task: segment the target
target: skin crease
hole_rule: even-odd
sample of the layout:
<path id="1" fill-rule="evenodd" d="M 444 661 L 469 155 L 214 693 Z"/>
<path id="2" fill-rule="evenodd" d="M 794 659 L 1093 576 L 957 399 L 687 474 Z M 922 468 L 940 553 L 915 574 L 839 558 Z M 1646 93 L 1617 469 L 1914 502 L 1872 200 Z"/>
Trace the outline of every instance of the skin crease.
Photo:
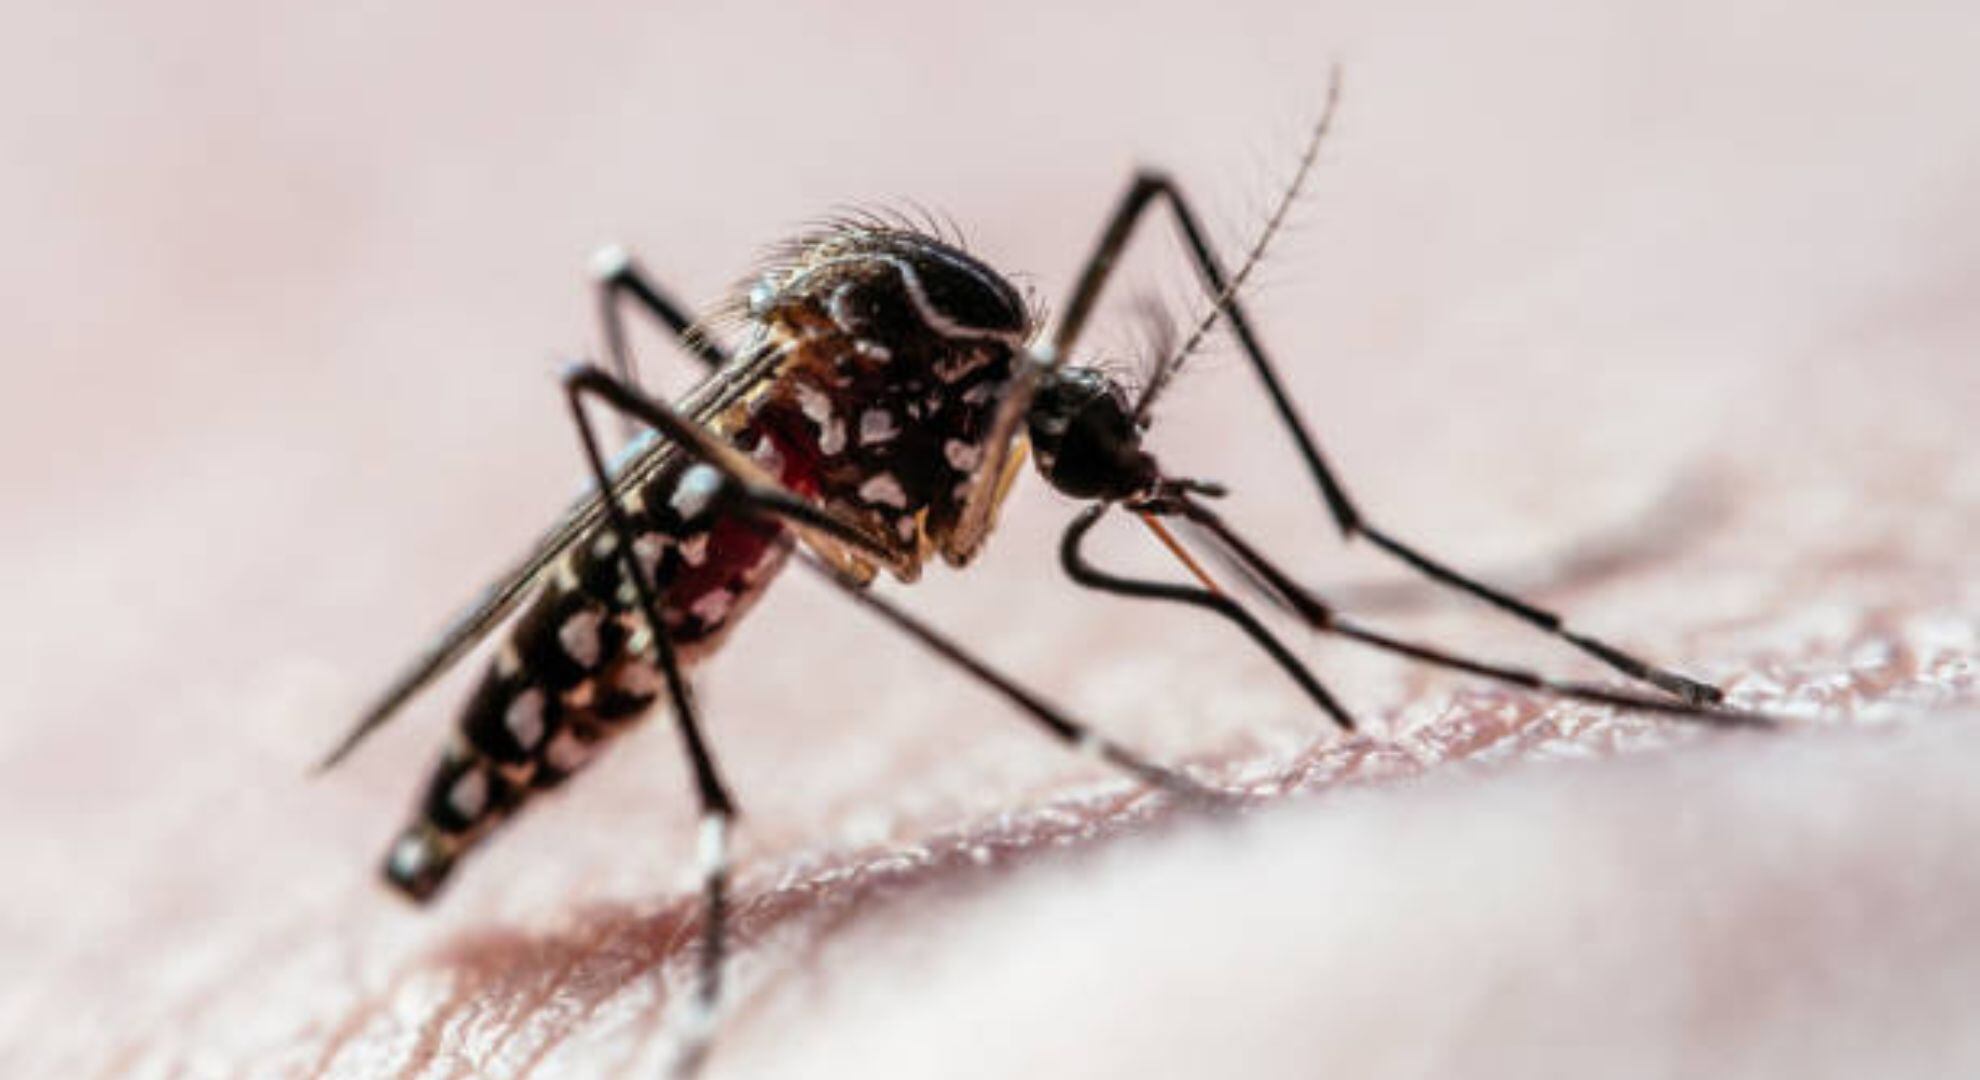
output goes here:
<path id="1" fill-rule="evenodd" d="M 430 911 L 388 897 L 373 872 L 467 681 L 451 678 L 332 777 L 303 776 L 369 690 L 559 506 L 580 470 L 548 359 L 592 343 L 583 256 L 618 239 L 683 296 L 712 301 L 758 247 L 836 203 L 909 194 L 956 217 L 982 255 L 1055 303 L 1136 159 L 1182 176 L 1230 246 L 1247 239 L 1338 56 L 1348 71 L 1340 128 L 1252 298 L 1256 322 L 1348 485 L 1372 517 L 1461 566 L 1504 570 L 1589 627 L 1797 720 L 1784 734 L 1728 735 L 1534 700 L 1313 641 L 1300 649 L 1369 728 L 1344 741 L 1230 631 L 1183 613 L 1077 594 L 1051 561 L 1069 507 L 1024 478 L 980 564 L 891 593 L 1133 747 L 1258 795 L 1234 822 L 1178 816 L 1040 738 L 995 701 L 812 582 L 779 585 L 699 679 L 710 730 L 739 798 L 739 959 L 712 1075 L 1962 1075 L 1980 1065 L 1965 1006 L 1980 988 L 1974 860 L 1980 500 L 1969 413 L 1980 396 L 1980 124 L 1948 103 L 1974 100 L 1976 17 L 1961 5 L 1885 15 L 1756 5 L 1240 6 L 1171 5 L 1044 16 L 875 5 L 832 16 L 594 9 L 539 23 L 477 9 L 40 14 L 0 43 L 17 163 L 0 182 L 8 391 L 1 396 L 10 636 L 0 651 L 0 830 L 11 881 L 0 904 L 0 1076 L 647 1076 L 666 1061 L 694 829 L 671 734 L 652 724 L 490 846 Z M 1342 549 L 1237 359 L 1221 345 L 1192 364 L 1158 418 L 1155 449 L 1174 470 L 1232 482 L 1231 518 L 1313 582 L 1374 582 L 1372 617 L 1407 633 L 1581 677 L 1600 673 L 1491 614 Z M 1168 241 L 1151 236 L 1132 253 L 1129 285 L 1196 304 Z M 1097 326 L 1089 354 L 1132 363 L 1132 287 Z M 687 385 L 687 363 L 642 336 L 644 370 L 671 393 Z M 1100 550 L 1129 565 L 1161 565 L 1149 540 L 1118 524 Z M 1621 521 L 1628 555 L 1594 574 L 1561 567 L 1611 550 Z"/>

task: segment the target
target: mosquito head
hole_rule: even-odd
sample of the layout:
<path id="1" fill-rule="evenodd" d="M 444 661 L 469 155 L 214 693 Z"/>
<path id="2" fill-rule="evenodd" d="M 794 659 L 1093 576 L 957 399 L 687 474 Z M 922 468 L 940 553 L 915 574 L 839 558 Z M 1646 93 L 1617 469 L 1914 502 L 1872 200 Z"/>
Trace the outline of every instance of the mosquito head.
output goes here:
<path id="1" fill-rule="evenodd" d="M 1124 387 L 1096 368 L 1067 365 L 1053 369 L 1042 381 L 1027 414 L 1028 435 L 1040 474 L 1056 489 L 1069 496 L 1082 499 L 1121 500 L 1147 492 L 1161 479 L 1154 459 L 1141 446 L 1142 432 L 1133 415 L 1133 406 Z"/>

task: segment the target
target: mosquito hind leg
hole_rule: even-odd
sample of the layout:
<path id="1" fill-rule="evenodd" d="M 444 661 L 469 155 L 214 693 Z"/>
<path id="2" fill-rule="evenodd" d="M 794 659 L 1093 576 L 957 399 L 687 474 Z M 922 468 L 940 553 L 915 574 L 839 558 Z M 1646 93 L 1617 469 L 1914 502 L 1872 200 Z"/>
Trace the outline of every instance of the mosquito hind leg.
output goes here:
<path id="1" fill-rule="evenodd" d="M 1568 625 L 1561 616 L 1459 572 L 1369 521 L 1328 463 L 1292 401 L 1239 299 L 1231 293 L 1231 280 L 1178 184 L 1163 173 L 1139 171 L 1114 209 L 1065 304 L 1063 316 L 1050 341 L 1057 355 L 1064 355 L 1082 330 L 1122 253 L 1150 206 L 1166 206 L 1206 291 L 1220 303 L 1220 309 L 1284 427 L 1293 440 L 1330 513 L 1346 540 L 1361 537 L 1431 580 L 1467 594 L 1569 644 L 1623 674 L 1692 704 L 1715 704 L 1724 697 L 1719 689 L 1650 663 Z"/>
<path id="2" fill-rule="evenodd" d="M 1186 802 L 1214 807 L 1230 803 L 1230 795 L 1199 783 L 1183 773 L 1155 763 L 1117 743 L 987 664 L 952 638 L 807 554 L 802 561 L 832 582 L 849 597 L 886 620 L 938 656 L 960 668 L 1025 713 L 1051 737 L 1069 749 L 1090 756 Z"/>
<path id="3" fill-rule="evenodd" d="M 692 695 L 671 642 L 665 636 L 656 592 L 633 557 L 635 532 L 618 498 L 605 498 L 603 527 L 613 531 L 623 572 L 632 584 L 653 654 L 663 675 L 679 735 L 694 774 L 701 825 L 700 869 L 703 911 L 701 961 L 681 1069 L 692 1072 L 707 1054 L 712 1017 L 719 1003 L 726 942 L 729 827 L 738 812 L 703 735 Z M 593 481 L 610 493 L 610 475 L 584 401 L 593 398 L 650 428 L 721 478 L 716 505 L 724 510 L 790 526 L 819 546 L 842 545 L 883 564 L 897 555 L 885 542 L 760 475 L 744 456 L 671 407 L 598 368 L 582 364 L 565 373 L 563 387 Z M 806 550 L 799 560 L 856 600 L 1005 698 L 1061 743 L 1187 801 L 1220 805 L 1229 799 L 1180 773 L 1156 764 L 1112 741 L 995 669 L 950 638 L 872 592 L 814 553 Z"/>
<path id="4" fill-rule="evenodd" d="M 676 728 L 693 775 L 698 813 L 698 873 L 702 903 L 702 936 L 696 986 L 684 1032 L 684 1045 L 677 1076 L 695 1072 L 706 1054 L 713 1015 L 720 1001 L 726 935 L 729 831 L 738 810 L 701 729 L 696 705 L 676 650 L 668 636 L 655 589 L 636 557 L 636 534 L 619 499 L 613 493 L 611 476 L 582 399 L 589 391 L 582 371 L 565 377 L 565 393 L 593 482 L 603 494 L 604 527 L 612 531 L 623 575 L 633 588 L 644 625 L 645 642 L 662 674 Z"/>
<path id="5" fill-rule="evenodd" d="M 1142 515 L 1176 515 L 1202 531 L 1254 591 L 1307 624 L 1315 632 L 1342 637 L 1367 647 L 1406 659 L 1566 699 L 1676 717 L 1713 726 L 1770 728 L 1777 722 L 1764 714 L 1655 694 L 1621 690 L 1583 682 L 1553 679 L 1532 671 L 1393 636 L 1348 618 L 1290 576 L 1227 525 L 1216 513 L 1187 494 L 1173 494 L 1135 507 Z M 1218 592 L 1206 575 L 1203 588 L 1100 575 L 1110 591 L 1195 604 L 1214 610 L 1242 626 L 1250 618 L 1241 607 Z M 1084 535 L 1077 522 L 1067 530 L 1065 559 L 1077 561 Z"/>
<path id="6" fill-rule="evenodd" d="M 698 460 L 714 468 L 726 483 L 718 497 L 732 510 L 793 526 L 814 540 L 814 546 L 842 545 L 882 564 L 897 556 L 885 537 L 878 537 L 791 492 L 751 475 L 747 461 L 669 407 L 599 369 L 584 365 L 567 374 L 564 381 L 571 394 L 590 394 L 672 439 Z M 854 599 L 1003 697 L 1065 746 L 1091 755 L 1150 784 L 1187 799 L 1214 802 L 1221 797 L 1175 771 L 1156 765 L 1110 740 L 972 654 L 969 650 L 898 606 L 882 598 L 823 558 L 805 551 L 799 561 Z"/>
<path id="7" fill-rule="evenodd" d="M 1263 624 L 1241 605 L 1218 591 L 1130 578 L 1103 571 L 1084 556 L 1083 547 L 1086 536 L 1113 504 L 1098 503 L 1081 512 L 1063 533 L 1060 548 L 1061 565 L 1075 582 L 1090 588 L 1132 598 L 1165 600 L 1211 611 L 1235 625 L 1263 649 L 1344 732 L 1357 731 L 1356 722 L 1344 707 Z"/>

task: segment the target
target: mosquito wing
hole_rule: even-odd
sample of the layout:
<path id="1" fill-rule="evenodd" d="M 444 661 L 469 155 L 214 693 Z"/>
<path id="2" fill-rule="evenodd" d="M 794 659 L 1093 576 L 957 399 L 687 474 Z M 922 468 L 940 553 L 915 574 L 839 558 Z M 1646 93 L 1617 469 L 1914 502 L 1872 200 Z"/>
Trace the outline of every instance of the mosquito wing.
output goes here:
<path id="1" fill-rule="evenodd" d="M 448 670 L 506 618 L 573 544 L 590 534 L 603 519 L 604 505 L 596 489 L 575 500 L 551 527 L 531 544 L 526 553 L 454 616 L 439 635 L 378 696 L 340 742 L 316 767 L 319 772 L 335 766 L 423 689 Z M 680 411 L 702 424 L 744 396 L 767 377 L 778 358 L 775 350 L 758 347 L 748 349 L 704 379 L 679 402 Z M 647 482 L 677 456 L 678 447 L 648 432 L 624 450 L 614 464 L 613 495 L 620 498 Z"/>

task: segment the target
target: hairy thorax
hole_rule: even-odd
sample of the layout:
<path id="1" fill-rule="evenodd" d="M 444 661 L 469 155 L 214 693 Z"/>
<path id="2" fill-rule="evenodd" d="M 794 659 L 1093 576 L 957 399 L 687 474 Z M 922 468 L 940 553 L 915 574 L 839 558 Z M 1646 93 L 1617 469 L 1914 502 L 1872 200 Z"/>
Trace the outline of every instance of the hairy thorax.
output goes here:
<path id="1" fill-rule="evenodd" d="M 831 510 L 900 547 L 895 573 L 912 580 L 924 559 L 937 551 L 957 562 L 969 554 L 950 545 L 977 467 L 983 461 L 998 400 L 1031 327 L 1030 315 L 1008 284 L 959 251 L 925 237 L 898 233 L 852 233 L 804 247 L 790 265 L 766 273 L 751 294 L 749 314 L 784 360 L 751 408 L 747 427 L 761 429 L 785 458 L 770 467 Z"/>

